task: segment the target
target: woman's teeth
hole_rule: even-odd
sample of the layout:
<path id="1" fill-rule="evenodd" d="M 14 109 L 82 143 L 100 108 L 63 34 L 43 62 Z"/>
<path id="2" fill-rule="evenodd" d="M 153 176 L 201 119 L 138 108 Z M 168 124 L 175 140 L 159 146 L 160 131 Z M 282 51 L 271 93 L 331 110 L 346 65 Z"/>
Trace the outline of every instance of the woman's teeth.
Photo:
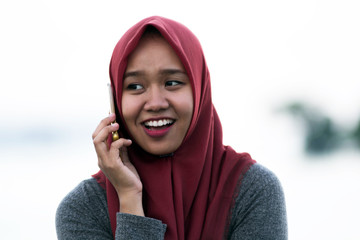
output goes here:
<path id="1" fill-rule="evenodd" d="M 167 119 L 161 119 L 163 120 L 150 121 L 144 122 L 144 125 L 147 127 L 161 127 L 163 126 L 172 124 L 174 121 L 175 120 Z"/>

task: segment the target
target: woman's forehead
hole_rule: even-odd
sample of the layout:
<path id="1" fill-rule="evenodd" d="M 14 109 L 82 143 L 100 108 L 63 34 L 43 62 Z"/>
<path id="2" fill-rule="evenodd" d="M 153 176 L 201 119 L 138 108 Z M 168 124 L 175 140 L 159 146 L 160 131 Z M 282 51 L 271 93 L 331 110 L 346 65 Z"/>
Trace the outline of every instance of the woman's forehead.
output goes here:
<path id="1" fill-rule="evenodd" d="M 125 70 L 124 77 L 126 77 L 131 72 L 137 72 L 156 71 L 162 74 L 168 74 L 173 71 L 182 72 L 186 73 L 184 66 L 181 60 L 174 50 L 170 45 L 163 37 L 159 36 L 155 36 L 146 36 L 140 40 L 136 47 L 128 57 L 127 66 Z"/>

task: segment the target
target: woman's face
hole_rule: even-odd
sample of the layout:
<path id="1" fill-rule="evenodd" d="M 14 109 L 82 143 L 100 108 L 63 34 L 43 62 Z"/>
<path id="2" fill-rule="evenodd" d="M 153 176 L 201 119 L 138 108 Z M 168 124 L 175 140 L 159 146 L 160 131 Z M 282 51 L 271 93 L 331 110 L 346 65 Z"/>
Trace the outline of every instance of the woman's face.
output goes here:
<path id="1" fill-rule="evenodd" d="M 128 58 L 128 64 L 125 72 L 123 81 L 122 104 L 122 114 L 128 129 L 136 142 L 146 151 L 155 155 L 160 155 L 172 153 L 180 146 L 187 132 L 192 118 L 193 108 L 193 98 L 191 85 L 189 79 L 182 63 L 172 48 L 165 39 L 159 36 L 145 36 L 140 41 L 137 47 Z"/>

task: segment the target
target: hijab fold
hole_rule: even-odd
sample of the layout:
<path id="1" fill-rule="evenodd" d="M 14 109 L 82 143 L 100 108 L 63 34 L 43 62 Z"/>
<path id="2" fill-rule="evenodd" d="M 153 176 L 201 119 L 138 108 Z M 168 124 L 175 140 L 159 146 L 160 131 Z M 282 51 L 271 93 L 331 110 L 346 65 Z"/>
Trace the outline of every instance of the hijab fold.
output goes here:
<path id="1" fill-rule="evenodd" d="M 254 162 L 247 153 L 236 153 L 231 147 L 223 145 L 221 124 L 211 99 L 210 77 L 200 43 L 191 31 L 181 24 L 166 18 L 155 16 L 142 20 L 127 31 L 119 41 L 114 50 L 110 64 L 110 77 L 116 103 L 116 106 L 121 106 L 121 100 L 123 77 L 127 64 L 127 58 L 136 47 L 147 26 L 154 26 L 173 48 L 183 64 L 192 86 L 194 101 L 194 108 L 193 117 L 188 131 L 180 147 L 172 154 L 168 156 L 154 156 L 144 151 L 134 142 L 128 149 L 129 157 L 138 172 L 143 184 L 143 204 L 146 217 L 156 218 L 167 224 L 166 239 L 221 239 L 225 237 L 232 209 L 242 177 Z M 94 177 L 102 187 L 106 189 L 109 215 L 112 228 L 114 235 L 116 227 L 116 214 L 119 210 L 119 203 L 117 194 L 113 186 L 100 170 Z M 121 136 L 129 137 L 121 112 L 121 108 L 117 107 L 117 121 L 124 127 L 120 129 Z"/>

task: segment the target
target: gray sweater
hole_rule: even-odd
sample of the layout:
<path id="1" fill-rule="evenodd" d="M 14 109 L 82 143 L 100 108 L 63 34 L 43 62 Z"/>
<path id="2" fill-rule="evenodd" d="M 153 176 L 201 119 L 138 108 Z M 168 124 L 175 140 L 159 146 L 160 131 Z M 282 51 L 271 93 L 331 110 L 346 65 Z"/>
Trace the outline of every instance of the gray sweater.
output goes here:
<path id="1" fill-rule="evenodd" d="M 239 193 L 234 207 L 231 212 L 231 219 L 227 239 L 287 239 L 287 223 L 284 196 L 280 183 L 275 175 L 264 167 L 258 164 L 254 164 L 245 175 L 240 186 Z M 112 234 L 108 212 L 105 190 L 99 186 L 95 179 L 88 179 L 81 183 L 65 197 L 58 207 L 56 215 L 56 227 L 58 239 L 74 240 L 87 239 L 114 239 Z M 164 235 L 166 230 L 166 225 L 159 220 L 150 218 L 121 213 L 117 213 L 117 226 L 115 239 L 164 239 Z"/>

